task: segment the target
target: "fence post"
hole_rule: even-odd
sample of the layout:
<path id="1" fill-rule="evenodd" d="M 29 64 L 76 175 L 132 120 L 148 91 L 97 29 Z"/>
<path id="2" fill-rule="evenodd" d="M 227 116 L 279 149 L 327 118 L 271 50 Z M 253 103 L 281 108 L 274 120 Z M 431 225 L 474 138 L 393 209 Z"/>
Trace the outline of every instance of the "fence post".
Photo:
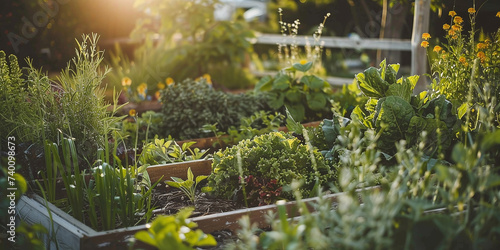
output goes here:
<path id="1" fill-rule="evenodd" d="M 427 56 L 426 49 L 420 46 L 422 39 L 421 37 L 423 33 L 428 32 L 429 27 L 430 7 L 430 0 L 415 0 L 415 11 L 414 16 L 412 36 L 411 43 L 412 50 L 411 55 L 411 75 L 420 75 L 420 78 L 415 88 L 414 92 L 417 93 L 425 89 L 427 84 L 426 78 L 422 75 L 427 72 Z"/>

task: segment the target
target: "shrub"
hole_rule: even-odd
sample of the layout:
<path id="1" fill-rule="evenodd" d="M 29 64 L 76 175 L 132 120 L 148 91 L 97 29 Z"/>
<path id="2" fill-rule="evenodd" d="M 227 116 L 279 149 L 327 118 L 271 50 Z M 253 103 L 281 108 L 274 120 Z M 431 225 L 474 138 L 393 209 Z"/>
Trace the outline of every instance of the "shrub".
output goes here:
<path id="1" fill-rule="evenodd" d="M 314 195 L 313 191 L 317 177 L 321 185 L 325 185 L 336 180 L 336 171 L 330 168 L 324 163 L 323 158 L 317 150 L 312 150 L 316 164 L 313 163 L 310 150 L 307 145 L 301 144 L 300 140 L 289 134 L 281 132 L 273 132 L 256 137 L 251 140 L 243 140 L 237 145 L 215 153 L 212 167 L 214 172 L 208 179 L 208 186 L 212 188 L 214 193 L 218 196 L 228 198 L 233 197 L 239 194 L 241 190 L 239 177 L 245 178 L 251 175 L 256 178 L 265 180 L 266 181 L 277 180 L 277 187 L 283 187 L 292 183 L 293 180 L 299 180 L 303 181 L 303 185 L 300 190 L 304 196 Z M 291 191 L 282 191 L 282 198 L 291 199 L 293 198 Z M 241 164 L 242 174 L 238 171 L 238 154 L 241 154 Z"/>
<path id="2" fill-rule="evenodd" d="M 161 93 L 163 119 L 163 128 L 165 132 L 164 137 L 170 135 L 176 139 L 184 139 L 197 138 L 206 136 L 210 132 L 203 132 L 201 129 L 203 125 L 217 123 L 217 129 L 220 131 L 225 131 L 232 126 L 238 126 L 240 119 L 251 115 L 256 111 L 270 109 L 265 105 L 266 101 L 265 97 L 261 95 L 243 94 L 234 95 L 215 90 L 212 87 L 204 78 L 197 81 L 187 80 L 167 86 Z"/>

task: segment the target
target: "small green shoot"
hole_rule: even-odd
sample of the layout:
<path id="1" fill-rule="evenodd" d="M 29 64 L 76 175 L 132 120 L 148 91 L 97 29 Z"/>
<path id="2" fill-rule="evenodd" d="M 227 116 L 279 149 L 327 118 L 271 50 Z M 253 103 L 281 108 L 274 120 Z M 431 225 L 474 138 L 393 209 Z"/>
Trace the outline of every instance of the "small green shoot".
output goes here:
<path id="1" fill-rule="evenodd" d="M 176 188 L 178 188 L 184 192 L 193 203 L 195 203 L 196 197 L 196 188 L 199 183 L 208 177 L 208 176 L 204 175 L 200 175 L 195 178 L 191 168 L 188 168 L 187 175 L 188 179 L 187 180 L 183 180 L 180 178 L 175 177 L 171 177 L 173 181 L 166 181 L 165 183 L 170 186 Z M 201 189 L 203 192 L 207 192 L 211 191 L 209 187 L 205 187 Z"/>

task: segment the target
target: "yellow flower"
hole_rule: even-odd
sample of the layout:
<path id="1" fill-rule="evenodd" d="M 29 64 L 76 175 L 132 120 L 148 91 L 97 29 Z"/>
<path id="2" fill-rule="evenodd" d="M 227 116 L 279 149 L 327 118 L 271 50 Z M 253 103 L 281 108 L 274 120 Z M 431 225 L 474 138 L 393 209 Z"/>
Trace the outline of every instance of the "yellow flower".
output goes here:
<path id="1" fill-rule="evenodd" d="M 469 8 L 468 11 L 469 14 L 473 14 L 477 11 L 473 8 Z"/>
<path id="2" fill-rule="evenodd" d="M 435 52 L 439 53 L 442 49 L 443 48 L 438 45 L 436 45 L 433 50 Z"/>
<path id="3" fill-rule="evenodd" d="M 421 47 L 427 48 L 429 46 L 429 42 L 425 41 L 424 40 L 421 44 Z"/>
<path id="4" fill-rule="evenodd" d="M 207 83 L 211 85 L 212 84 L 211 77 L 209 74 L 204 74 L 202 77 L 206 79 Z"/>
<path id="5" fill-rule="evenodd" d="M 146 83 L 141 83 L 137 88 L 137 92 L 141 95 L 145 96 L 146 95 L 147 85 Z"/>
<path id="6" fill-rule="evenodd" d="M 499 17 L 500 19 L 500 12 L 497 12 L 496 17 Z"/>
<path id="7" fill-rule="evenodd" d="M 453 20 L 454 23 L 456 24 L 460 24 L 464 21 L 463 20 L 460 16 L 455 16 Z"/>
<path id="8" fill-rule="evenodd" d="M 452 26 L 452 29 L 456 31 L 460 31 L 462 28 L 462 26 L 456 24 Z"/>
<path id="9" fill-rule="evenodd" d="M 442 59 L 446 59 L 447 55 L 446 57 L 446 54 L 442 54 L 441 58 L 442 56 Z"/>
<path id="10" fill-rule="evenodd" d="M 487 45 L 484 43 L 478 43 L 477 45 L 477 49 L 483 49 L 487 48 Z"/>
<path id="11" fill-rule="evenodd" d="M 129 115 L 132 116 L 136 116 L 136 110 L 135 109 L 131 109 L 130 111 L 129 109 Z"/>
<path id="12" fill-rule="evenodd" d="M 454 11 L 449 11 L 449 16 L 453 16 L 452 17 L 457 15 L 458 14 Z"/>
<path id="13" fill-rule="evenodd" d="M 165 88 L 165 84 L 161 82 L 160 81 L 157 85 L 157 88 L 161 90 Z"/>
<path id="14" fill-rule="evenodd" d="M 448 35 L 453 36 L 457 33 L 453 30 L 449 30 L 448 33 Z"/>
<path id="15" fill-rule="evenodd" d="M 450 29 L 450 25 L 448 24 L 444 24 L 443 27 L 444 30 L 446 30 Z"/>
<path id="16" fill-rule="evenodd" d="M 174 80 L 170 77 L 169 76 L 166 80 L 167 87 L 168 86 L 174 84 Z"/>
<path id="17" fill-rule="evenodd" d="M 422 35 L 422 39 L 427 40 L 432 37 L 430 35 L 429 33 L 423 33 Z"/>
<path id="18" fill-rule="evenodd" d="M 160 100 L 160 93 L 161 92 L 157 91 L 156 90 L 155 95 L 156 100 Z"/>
<path id="19" fill-rule="evenodd" d="M 300 64 L 303 65 L 304 65 L 309 62 L 305 59 L 301 59 L 303 60 L 300 60 Z"/>
<path id="20" fill-rule="evenodd" d="M 129 77 L 123 77 L 122 80 L 122 86 L 127 87 L 131 85 L 132 81 Z"/>

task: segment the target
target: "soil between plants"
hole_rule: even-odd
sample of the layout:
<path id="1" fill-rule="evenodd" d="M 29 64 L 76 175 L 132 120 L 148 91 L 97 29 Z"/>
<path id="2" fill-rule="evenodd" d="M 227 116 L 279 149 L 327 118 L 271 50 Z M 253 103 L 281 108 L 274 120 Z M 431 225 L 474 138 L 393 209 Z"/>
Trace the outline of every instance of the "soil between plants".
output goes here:
<path id="1" fill-rule="evenodd" d="M 200 192 L 197 189 L 196 200 L 194 204 L 189 199 L 181 190 L 164 185 L 166 184 L 159 183 L 155 188 L 152 197 L 152 205 L 157 208 L 155 210 L 155 215 L 165 214 L 166 215 L 173 215 L 183 208 L 190 207 L 194 207 L 195 209 L 190 217 L 197 217 L 211 214 L 231 211 L 244 208 L 244 206 L 235 201 L 210 197 L 205 193 Z"/>

